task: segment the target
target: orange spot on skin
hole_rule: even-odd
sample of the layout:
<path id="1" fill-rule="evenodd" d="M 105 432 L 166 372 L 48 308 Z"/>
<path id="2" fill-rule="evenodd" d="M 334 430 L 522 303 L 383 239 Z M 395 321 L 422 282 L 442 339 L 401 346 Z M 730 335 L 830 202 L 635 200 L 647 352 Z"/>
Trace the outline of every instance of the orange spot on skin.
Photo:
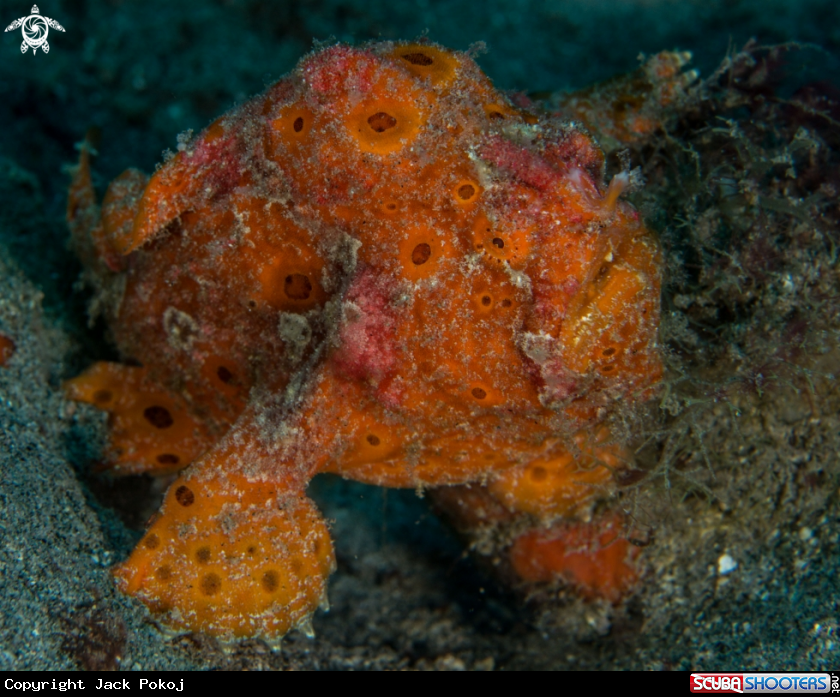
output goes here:
<path id="1" fill-rule="evenodd" d="M 578 433 L 568 449 L 552 448 L 542 456 L 532 459 L 527 467 L 511 468 L 501 473 L 488 484 L 488 491 L 512 511 L 527 513 L 546 521 L 572 517 L 587 510 L 595 500 L 606 497 L 612 491 L 614 474 L 630 456 L 620 444 L 609 443 L 609 432 L 604 426 L 592 434 Z"/>
<path id="2" fill-rule="evenodd" d="M 463 64 L 460 57 L 454 53 L 430 44 L 397 44 L 392 55 L 403 68 L 420 79 L 429 81 L 434 87 L 443 88 L 450 86 L 456 78 L 457 72 Z"/>

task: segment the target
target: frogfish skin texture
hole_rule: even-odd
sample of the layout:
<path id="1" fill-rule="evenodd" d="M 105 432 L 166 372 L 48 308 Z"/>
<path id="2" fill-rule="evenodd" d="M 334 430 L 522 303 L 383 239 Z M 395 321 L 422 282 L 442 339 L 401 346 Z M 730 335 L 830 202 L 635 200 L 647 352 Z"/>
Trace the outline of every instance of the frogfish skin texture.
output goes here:
<path id="1" fill-rule="evenodd" d="M 148 176 L 129 169 L 110 184 L 100 206 L 92 190 L 87 147 L 71 187 L 67 220 L 95 291 L 94 308 L 105 315 L 124 363 L 98 363 L 65 385 L 69 396 L 109 412 L 108 465 L 112 473 L 175 476 L 159 512 L 132 554 L 114 572 L 119 588 L 143 601 L 170 629 L 203 632 L 227 641 L 256 636 L 273 643 L 294 627 L 308 632 L 315 609 L 326 604 L 328 577 L 335 565 L 330 534 L 305 487 L 320 472 L 381 486 L 435 489 L 466 524 L 482 525 L 491 507 L 518 523 L 507 544 L 511 567 L 525 581 L 541 582 L 562 570 L 588 594 L 615 598 L 631 576 L 631 556 L 614 520 L 584 532 L 594 501 L 605 494 L 627 458 L 603 422 L 616 408 L 648 398 L 662 375 L 658 344 L 661 251 L 635 210 L 620 198 L 628 177 L 620 174 L 605 184 L 603 153 L 583 129 L 515 106 L 494 87 L 469 56 L 430 44 L 381 43 L 359 48 L 337 45 L 313 53 L 263 94 L 221 116 Z M 559 542 L 545 531 L 556 522 L 572 532 Z"/>

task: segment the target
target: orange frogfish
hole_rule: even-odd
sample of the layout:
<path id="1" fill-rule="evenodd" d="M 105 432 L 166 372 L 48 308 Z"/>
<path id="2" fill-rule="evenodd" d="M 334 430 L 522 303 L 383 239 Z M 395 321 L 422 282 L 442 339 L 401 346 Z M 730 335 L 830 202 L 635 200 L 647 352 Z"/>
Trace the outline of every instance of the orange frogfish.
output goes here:
<path id="1" fill-rule="evenodd" d="M 305 489 L 314 475 L 327 472 L 374 485 L 435 489 L 463 524 L 483 525 L 495 513 L 515 522 L 505 543 L 512 568 L 527 582 L 564 575 L 588 594 L 616 598 L 631 575 L 631 555 L 613 518 L 590 530 L 593 503 L 604 496 L 627 458 L 603 421 L 619 406 L 649 397 L 662 374 L 658 343 L 661 252 L 635 210 L 620 198 L 630 178 L 619 173 L 606 185 L 604 154 L 581 127 L 522 109 L 497 90 L 469 56 L 427 43 L 378 43 L 359 48 L 337 45 L 313 53 L 266 92 L 217 119 L 194 139 L 185 138 L 150 178 L 132 168 L 112 182 L 99 205 L 92 190 L 88 150 L 85 146 L 69 194 L 68 223 L 95 290 L 94 308 L 105 315 L 124 363 L 97 363 L 65 386 L 70 397 L 109 412 L 108 466 L 114 474 L 178 475 L 132 555 L 113 570 L 119 589 L 142 600 L 166 627 L 201 632 L 229 641 L 253 636 L 274 643 L 291 629 L 310 630 L 312 613 L 327 602 L 327 578 L 336 566 L 328 528 Z"/>

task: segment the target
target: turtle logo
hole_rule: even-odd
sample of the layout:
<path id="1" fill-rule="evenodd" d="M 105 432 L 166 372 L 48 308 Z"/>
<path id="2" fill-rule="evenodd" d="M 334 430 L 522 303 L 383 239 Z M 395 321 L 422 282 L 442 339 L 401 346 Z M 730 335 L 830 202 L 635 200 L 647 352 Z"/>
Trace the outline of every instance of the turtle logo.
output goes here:
<path id="1" fill-rule="evenodd" d="M 33 50 L 33 56 L 40 47 L 45 54 L 49 52 L 49 45 L 47 41 L 49 27 L 65 33 L 65 30 L 59 23 L 52 19 L 41 15 L 37 5 L 33 5 L 30 16 L 20 18 L 11 23 L 5 30 L 6 33 L 22 26 L 23 42 L 21 46 L 21 52 L 25 54 L 30 46 Z"/>

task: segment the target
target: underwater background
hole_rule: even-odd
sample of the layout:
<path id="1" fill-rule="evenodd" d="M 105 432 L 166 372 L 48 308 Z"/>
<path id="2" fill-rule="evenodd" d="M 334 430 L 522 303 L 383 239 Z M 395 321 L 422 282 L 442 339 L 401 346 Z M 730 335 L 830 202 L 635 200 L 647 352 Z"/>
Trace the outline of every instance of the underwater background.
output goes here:
<path id="1" fill-rule="evenodd" d="M 50 53 L 20 54 L 20 30 L 0 38 L 0 331 L 15 342 L 15 353 L 0 370 L 0 669 L 280 669 L 828 669 L 840 662 L 840 427 L 835 373 L 838 369 L 837 169 L 840 11 L 836 2 L 761 0 L 565 0 L 398 2 L 340 0 L 173 2 L 51 0 L 38 7 L 67 30 L 50 32 Z M 331 612 L 315 616 L 316 639 L 291 634 L 278 654 L 253 641 L 228 652 L 201 636 L 167 637 L 154 628 L 141 604 L 117 594 L 107 568 L 130 552 L 162 493 L 159 483 L 140 478 L 109 480 L 91 472 L 106 433 L 99 413 L 67 403 L 59 385 L 95 360 L 116 359 L 101 325 L 88 326 L 79 265 L 67 245 L 66 192 L 77 145 L 91 128 L 99 145 L 94 167 L 98 190 L 129 166 L 151 172 L 183 131 L 199 131 L 217 116 L 281 78 L 317 42 L 413 39 L 421 36 L 459 51 L 483 42 L 478 62 L 500 89 L 537 94 L 577 89 L 637 68 L 639 55 L 675 49 L 692 52 L 702 80 L 754 38 L 750 55 L 767 57 L 772 77 L 752 71 L 750 97 L 725 108 L 694 106 L 673 131 L 683 144 L 639 149 L 634 164 L 676 160 L 691 144 L 709 175 L 680 193 L 650 166 L 650 191 L 634 201 L 665 242 L 670 273 L 663 296 L 663 337 L 669 346 L 676 399 L 652 406 L 662 452 L 678 451 L 683 475 L 651 477 L 630 495 L 653 532 L 643 556 L 646 571 L 638 592 L 619 609 L 563 605 L 545 597 L 527 599 L 498 585 L 414 492 L 379 489 L 321 477 L 311 492 L 332 524 L 339 566 L 330 583 Z M 812 208 L 744 204 L 728 193 L 719 172 L 746 173 L 758 188 L 767 185 L 761 162 L 785 156 L 807 176 Z M 700 236 L 679 223 L 719 216 L 727 223 L 726 255 L 754 285 L 748 302 L 724 281 L 737 272 L 700 252 Z M 714 160 L 691 136 L 705 117 L 741 120 L 731 152 Z M 0 25 L 30 13 L 30 3 L 0 1 Z M 702 307 L 718 307 L 716 331 L 691 332 Z M 816 225 L 824 246 L 795 245 Z M 819 145 L 784 150 L 778 143 L 808 138 Z M 780 356 L 772 350 L 781 342 L 797 342 L 798 351 Z M 729 355 L 732 373 L 724 375 L 709 368 Z M 805 93 L 812 112 L 793 113 Z M 795 43 L 779 54 L 756 48 Z M 725 85 L 707 99 L 726 100 Z M 756 107 L 758 99 L 778 105 L 776 110 Z"/>

